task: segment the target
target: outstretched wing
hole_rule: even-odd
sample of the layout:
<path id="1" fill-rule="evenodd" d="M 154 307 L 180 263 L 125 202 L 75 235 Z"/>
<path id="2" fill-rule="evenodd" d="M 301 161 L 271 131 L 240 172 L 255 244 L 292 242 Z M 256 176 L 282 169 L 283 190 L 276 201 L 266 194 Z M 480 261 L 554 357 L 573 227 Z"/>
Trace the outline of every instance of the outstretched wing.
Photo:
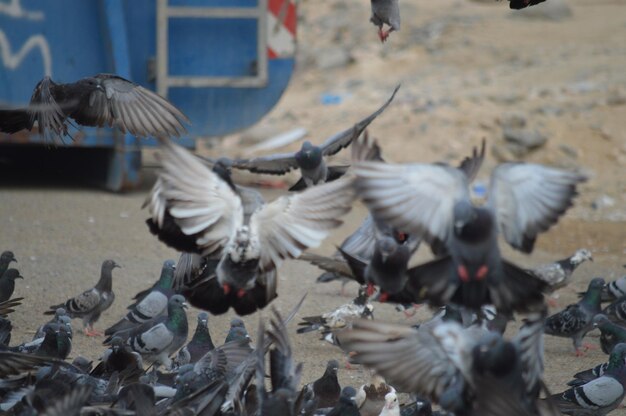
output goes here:
<path id="1" fill-rule="evenodd" d="M 82 100 L 67 113 L 71 117 L 79 124 L 87 126 L 114 126 L 137 137 L 154 136 L 171 136 L 178 137 L 187 130 L 182 123 L 189 123 L 188 119 L 183 113 L 167 100 L 155 93 L 137 84 L 118 76 L 110 74 L 99 74 L 94 77 L 82 79 L 75 83 L 66 85 L 66 97 L 70 98 L 74 96 L 81 97 L 85 90 L 88 91 L 88 103 Z"/>
<path id="2" fill-rule="evenodd" d="M 587 180 L 584 175 L 577 173 L 535 164 L 517 163 L 503 163 L 493 170 L 491 177 L 488 204 L 495 213 L 499 229 L 508 243 L 514 248 L 525 253 L 531 253 L 538 234 L 547 230 L 558 221 L 559 217 L 564 214 L 567 209 L 573 205 L 573 199 L 577 194 L 576 185 Z"/>
<path id="3" fill-rule="evenodd" d="M 260 267 L 264 270 L 270 270 L 276 267 L 286 258 L 297 258 L 307 248 L 319 246 L 332 230 L 343 223 L 339 218 L 350 210 L 354 195 L 351 178 L 343 178 L 338 180 L 309 188 L 300 193 L 288 196 L 283 196 L 268 204 L 251 216 L 250 223 L 251 233 L 256 236 L 260 254 Z"/>
<path id="4" fill-rule="evenodd" d="M 229 185 L 207 167 L 190 152 L 166 139 L 163 139 L 161 156 L 163 169 L 146 202 L 152 218 L 159 228 L 163 226 L 166 212 L 169 213 L 184 235 L 196 236 L 196 243 L 205 256 L 220 251 L 243 221 L 243 207 L 240 199 Z"/>
<path id="5" fill-rule="evenodd" d="M 368 320 L 357 320 L 352 323 L 352 329 L 347 329 L 337 333 L 339 344 L 344 351 L 353 353 L 354 360 L 373 369 L 399 390 L 419 394 L 437 402 L 446 390 L 460 381 L 471 384 L 470 370 L 472 366 L 471 350 L 474 340 L 458 323 L 445 323 L 432 328 L 417 330 L 411 327 L 389 324 Z"/>
<path id="6" fill-rule="evenodd" d="M 384 112 L 389 105 L 393 100 L 401 85 L 397 85 L 390 98 L 376 111 L 360 121 L 350 128 L 332 136 L 325 141 L 321 146 L 323 154 L 326 156 L 334 155 L 342 149 L 350 145 L 354 139 L 360 136 L 363 131 L 368 127 L 371 122 L 383 112 Z"/>

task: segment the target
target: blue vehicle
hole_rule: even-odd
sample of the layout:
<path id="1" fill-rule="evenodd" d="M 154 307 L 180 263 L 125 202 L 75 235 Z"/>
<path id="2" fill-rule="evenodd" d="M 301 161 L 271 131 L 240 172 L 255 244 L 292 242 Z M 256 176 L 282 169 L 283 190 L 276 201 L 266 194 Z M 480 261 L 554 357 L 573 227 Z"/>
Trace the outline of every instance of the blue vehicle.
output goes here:
<path id="1" fill-rule="evenodd" d="M 195 140 L 228 134 L 254 124 L 274 106 L 285 90 L 294 69 L 296 40 L 296 13 L 294 0 L 6 0 L 0 3 L 0 105 L 23 106 L 27 104 L 37 82 L 47 75 L 57 82 L 70 82 L 100 73 L 114 73 L 156 91 L 168 99 L 190 118 L 189 134 L 180 143 L 194 148 Z M 155 138 L 139 139 L 112 129 L 81 128 L 59 146 L 84 148 L 86 152 L 98 152 L 98 158 L 104 159 L 104 185 L 110 190 L 122 190 L 136 187 L 140 182 L 141 147 L 155 145 Z M 49 145 L 34 130 L 10 135 L 0 134 L 0 153 L 4 145 Z"/>

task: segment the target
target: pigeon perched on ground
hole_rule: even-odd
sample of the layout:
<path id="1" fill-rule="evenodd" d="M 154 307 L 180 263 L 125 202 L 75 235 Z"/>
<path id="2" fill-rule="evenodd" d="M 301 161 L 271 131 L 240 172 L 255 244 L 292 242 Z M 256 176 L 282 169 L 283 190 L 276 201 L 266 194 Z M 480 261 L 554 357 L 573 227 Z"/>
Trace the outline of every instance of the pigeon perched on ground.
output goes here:
<path id="1" fill-rule="evenodd" d="M 400 408 L 398 398 L 395 392 L 391 392 L 385 395 L 384 402 L 385 402 L 384 406 L 379 414 L 381 416 L 400 416 Z"/>
<path id="2" fill-rule="evenodd" d="M 626 393 L 626 367 L 625 363 L 626 353 L 626 344 L 618 344 L 613 350 L 609 358 L 609 364 L 604 375 L 579 386 L 571 388 L 561 393 L 553 395 L 550 399 L 558 408 L 563 414 L 577 416 L 605 416 L 620 405 Z"/>
<path id="3" fill-rule="evenodd" d="M 367 294 L 364 289 L 359 289 L 359 294 L 349 303 L 342 305 L 330 312 L 315 316 L 303 317 L 297 330 L 298 334 L 316 331 L 320 331 L 323 337 L 335 330 L 344 328 L 350 324 L 353 319 L 364 318 L 373 319 L 373 305 L 369 303 Z"/>
<path id="4" fill-rule="evenodd" d="M 502 234 L 512 247 L 525 253 L 531 253 L 538 234 L 549 229 L 571 205 L 576 194 L 576 185 L 587 179 L 581 174 L 534 164 L 520 163 L 505 163 L 492 170 L 489 197 L 485 206 L 475 206 L 470 198 L 467 176 L 462 170 L 441 164 L 407 164 L 401 165 L 368 161 L 356 161 L 354 166 L 356 191 L 375 218 L 386 223 L 400 231 L 423 238 L 440 258 L 408 270 L 409 278 L 406 289 L 417 298 L 425 298 L 437 306 L 453 302 L 475 309 L 485 304 L 493 304 L 501 311 L 538 309 L 543 307 L 543 294 L 546 283 L 502 258 L 498 246 L 498 234 Z"/>
<path id="5" fill-rule="evenodd" d="M 0 110 L 0 131 L 6 133 L 14 133 L 24 129 L 31 130 L 37 121 L 39 133 L 45 138 L 53 140 L 68 135 L 69 118 L 80 125 L 99 127 L 107 126 L 114 127 L 138 137 L 155 136 L 179 136 L 186 131 L 182 123 L 189 123 L 187 117 L 168 101 L 157 94 L 117 75 L 109 74 L 99 74 L 95 76 L 84 78 L 74 83 L 58 84 L 46 77 L 37 84 L 30 101 L 30 106 L 22 109 Z"/>
<path id="6" fill-rule="evenodd" d="M 44 337 L 44 329 L 47 324 L 57 324 L 61 323 L 61 317 L 66 316 L 68 316 L 66 311 L 64 307 L 59 307 L 55 312 L 54 316 L 47 323 L 40 326 L 33 337 L 33 340 Z"/>
<path id="7" fill-rule="evenodd" d="M 83 322 L 84 332 L 87 336 L 97 336 L 104 335 L 100 332 L 94 330 L 93 325 L 99 318 L 102 313 L 110 307 L 114 300 L 115 296 L 112 290 L 112 270 L 120 266 L 112 260 L 105 260 L 102 265 L 100 278 L 95 287 L 92 288 L 75 297 L 68 300 L 63 304 L 51 306 L 49 311 L 43 314 L 50 315 L 55 314 L 57 309 L 63 307 L 71 318 L 82 318 Z"/>
<path id="8" fill-rule="evenodd" d="M 137 326 L 143 323 L 166 313 L 169 298 L 175 293 L 172 287 L 175 264 L 173 260 L 168 260 L 163 263 L 160 278 L 150 291 L 143 296 L 134 304 L 128 307 L 129 311 L 124 318 L 105 330 L 105 335 L 111 336 L 122 331 L 128 331 Z"/>
<path id="9" fill-rule="evenodd" d="M 381 42 L 385 42 L 392 31 L 400 31 L 400 13 L 398 0 L 371 0 L 371 13 L 370 21 L 379 28 L 378 34 Z M 383 25 L 386 24 L 390 28 L 386 31 L 383 30 Z"/>
<path id="10" fill-rule="evenodd" d="M 126 343 L 130 346 L 132 350 L 140 354 L 145 361 L 152 362 L 157 362 L 171 368 L 172 362 L 169 356 L 183 346 L 188 336 L 188 325 L 186 313 L 184 309 L 186 306 L 184 297 L 180 295 L 173 295 L 168 302 L 168 312 L 167 316 L 161 316 L 145 323 L 132 330 Z"/>
<path id="11" fill-rule="evenodd" d="M 626 275 L 613 281 L 606 283 L 603 289 L 601 299 L 602 302 L 610 302 L 615 301 L 623 297 L 626 297 Z M 578 293 L 580 297 L 584 296 L 585 292 Z"/>
<path id="12" fill-rule="evenodd" d="M 569 284 L 572 275 L 578 266 L 587 260 L 592 261 L 594 260 L 590 251 L 584 248 L 578 250 L 571 256 L 555 262 L 536 267 L 529 271 L 547 283 L 551 291 L 559 289 Z"/>
<path id="13" fill-rule="evenodd" d="M 606 354 L 610 354 L 615 345 L 619 343 L 626 343 L 626 327 L 613 323 L 604 314 L 597 314 L 593 320 L 593 327 L 600 329 L 600 344 L 602 351 Z"/>
<path id="14" fill-rule="evenodd" d="M 607 361 L 592 368 L 585 370 L 579 372 L 574 375 L 572 380 L 571 380 L 566 384 L 573 387 L 580 386 L 590 381 L 600 377 L 604 375 L 609 367 L 610 363 Z M 626 356 L 625 359 L 625 366 L 626 364 Z"/>
<path id="15" fill-rule="evenodd" d="M 327 364 L 324 374 L 318 379 L 307 386 L 307 389 L 313 392 L 313 396 L 317 403 L 317 408 L 333 408 L 338 403 L 341 392 L 341 387 L 338 381 L 337 374 L 339 363 L 335 360 L 330 360 Z"/>
<path id="16" fill-rule="evenodd" d="M 350 386 L 347 386 L 342 389 L 340 396 L 339 401 L 336 406 L 329 411 L 325 416 L 364 416 L 360 411 L 355 401 L 355 397 L 357 393 L 354 388 Z"/>
<path id="17" fill-rule="evenodd" d="M 110 347 L 103 354 L 100 362 L 89 375 L 108 379 L 114 373 L 119 373 L 122 378 L 140 375 L 143 370 L 143 361 L 140 354 L 131 350 L 130 346 L 126 344 L 122 338 L 118 337 L 113 337 Z"/>
<path id="18" fill-rule="evenodd" d="M 235 317 L 230 322 L 230 327 L 224 342 L 227 343 L 235 341 L 249 340 L 250 338 L 247 329 L 246 329 L 244 321 L 239 318 Z"/>
<path id="19" fill-rule="evenodd" d="M 618 299 L 607 306 L 602 310 L 602 314 L 606 315 L 608 319 L 617 324 L 626 325 L 626 296 Z"/>
<path id="20" fill-rule="evenodd" d="M 208 352 L 214 349 L 215 347 L 212 341 L 208 326 L 208 313 L 202 312 L 198 315 L 197 322 L 197 326 L 194 334 L 190 342 L 179 351 L 176 362 L 178 365 L 182 365 L 196 362 Z"/>
<path id="21" fill-rule="evenodd" d="M 19 270 L 11 268 L 5 271 L 3 275 L 0 278 L 0 302 L 4 302 L 9 300 L 13 294 L 15 289 L 15 279 L 19 278 L 23 280 L 23 276 L 21 276 Z"/>
<path id="22" fill-rule="evenodd" d="M 44 330 L 44 337 L 33 341 L 9 348 L 9 351 L 31 354 L 47 357 L 65 359 L 71 351 L 72 346 L 72 342 L 66 327 L 65 325 L 47 325 Z"/>
<path id="23" fill-rule="evenodd" d="M 399 390 L 419 395 L 439 404 L 446 410 L 463 414 L 471 408 L 476 397 L 514 394 L 524 398 L 528 407 L 533 410 L 542 385 L 543 357 L 543 324 L 546 312 L 532 314 L 512 340 L 507 342 L 498 334 L 476 326 L 465 328 L 455 322 L 447 322 L 422 330 L 410 327 L 363 320 L 354 321 L 352 329 L 343 330 L 337 335 L 343 350 L 353 352 L 353 360 L 374 369 Z M 498 364 L 488 374 L 495 383 L 510 380 L 518 380 L 509 384 L 506 391 L 492 392 L 493 388 L 478 391 L 476 381 L 485 380 L 484 365 L 477 367 L 481 361 L 475 361 L 477 351 L 491 351 L 490 345 L 502 345 L 507 353 L 503 358 L 497 352 Z"/>
<path id="24" fill-rule="evenodd" d="M 539 4 L 547 0 L 509 0 L 509 5 L 511 9 L 522 9 L 531 6 Z"/>
<path id="25" fill-rule="evenodd" d="M 382 377 L 374 373 L 372 375 L 370 383 L 362 385 L 358 390 L 356 394 L 355 400 L 360 412 L 361 416 L 378 416 L 383 408 L 386 404 L 386 395 L 390 393 L 395 393 L 395 390 L 392 386 L 388 385 Z"/>
<path id="26" fill-rule="evenodd" d="M 278 154 L 247 159 L 234 160 L 230 163 L 232 168 L 247 170 L 256 173 L 283 175 L 294 169 L 300 169 L 302 177 L 290 190 L 301 190 L 314 185 L 335 180 L 343 175 L 347 171 L 347 166 L 327 166 L 325 158 L 335 154 L 352 143 L 369 125 L 377 117 L 389 106 L 400 86 L 397 86 L 391 96 L 379 109 L 350 128 L 332 136 L 319 146 L 314 145 L 308 141 L 304 142 L 300 150 L 292 153 Z"/>
<path id="27" fill-rule="evenodd" d="M 244 220 L 242 201 L 229 184 L 205 166 L 187 150 L 165 139 L 161 141 L 163 169 L 147 200 L 153 224 L 160 229 L 167 227 L 179 228 L 181 234 L 194 238 L 197 253 L 220 258 L 216 271 L 217 280 L 225 294 L 234 293 L 239 297 L 244 297 L 246 292 L 254 289 L 259 276 L 275 270 L 285 258 L 297 258 L 305 248 L 319 246 L 332 229 L 343 223 L 337 218 L 349 211 L 354 197 L 351 179 L 345 178 L 309 189 L 297 194 L 281 197 L 257 209 L 246 224 Z M 168 222 L 165 218 L 166 214 L 170 216 Z"/>
<path id="28" fill-rule="evenodd" d="M 577 356 L 583 353 L 580 349 L 582 345 L 582 340 L 586 333 L 593 329 L 593 318 L 601 312 L 600 303 L 600 299 L 602 288 L 605 281 L 601 278 L 594 278 L 589 284 L 585 297 L 575 304 L 568 305 L 565 309 L 547 318 L 545 329 L 545 333 L 550 335 L 571 338 L 574 346 L 575 352 Z M 588 346 L 583 346 L 588 349 L 593 347 Z"/>
<path id="29" fill-rule="evenodd" d="M 11 332 L 13 328 L 11 321 L 7 318 L 9 314 L 15 311 L 15 307 L 20 305 L 23 298 L 15 298 L 7 301 L 0 302 L 0 350 L 2 346 L 9 346 L 11 339 Z"/>
<path id="30" fill-rule="evenodd" d="M 7 271 L 11 262 L 17 262 L 17 261 L 13 252 L 11 251 L 4 251 L 0 256 L 0 277 Z"/>

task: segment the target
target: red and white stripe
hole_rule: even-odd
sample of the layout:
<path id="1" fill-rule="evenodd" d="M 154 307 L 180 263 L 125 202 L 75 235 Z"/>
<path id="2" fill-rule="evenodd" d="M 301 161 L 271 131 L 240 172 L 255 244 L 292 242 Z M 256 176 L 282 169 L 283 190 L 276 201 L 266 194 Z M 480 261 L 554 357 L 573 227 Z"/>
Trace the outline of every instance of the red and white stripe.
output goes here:
<path id="1" fill-rule="evenodd" d="M 270 59 L 294 57 L 296 49 L 296 30 L 297 20 L 295 0 L 268 0 L 268 19 L 267 23 L 268 37 L 268 56 Z"/>

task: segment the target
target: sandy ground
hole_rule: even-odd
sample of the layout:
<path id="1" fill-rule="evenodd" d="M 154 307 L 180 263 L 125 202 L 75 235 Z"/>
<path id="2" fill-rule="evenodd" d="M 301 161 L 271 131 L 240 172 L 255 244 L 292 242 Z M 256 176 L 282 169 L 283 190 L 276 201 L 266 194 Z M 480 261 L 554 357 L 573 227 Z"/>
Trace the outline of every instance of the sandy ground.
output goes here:
<path id="1" fill-rule="evenodd" d="M 589 182 L 582 186 L 578 204 L 553 230 L 541 236 L 532 257 L 504 251 L 525 267 L 561 258 L 581 247 L 591 248 L 596 262 L 579 267 L 572 284 L 559 292 L 559 307 L 566 306 L 593 276 L 615 279 L 624 273 L 626 246 L 626 135 L 624 127 L 626 116 L 626 0 L 568 1 L 572 15 L 559 21 L 512 18 L 505 2 L 475 2 L 456 0 L 402 0 L 402 29 L 384 45 L 378 43 L 374 27 L 368 23 L 369 5 L 364 1 L 301 1 L 298 70 L 280 103 L 253 131 L 226 137 L 199 149 L 204 154 L 238 156 L 257 138 L 299 127 L 308 128 L 310 140 L 318 142 L 381 105 L 396 84 L 403 83 L 395 103 L 371 126 L 371 133 L 381 141 L 386 158 L 396 161 L 457 161 L 485 137 L 491 150 L 482 174 L 485 179 L 492 165 L 511 155 L 502 138 L 502 123 L 513 113 L 522 115 L 530 128 L 539 130 L 549 138 L 546 145 L 526 155 L 523 159 L 583 170 L 591 176 Z M 0 248 L 15 251 L 24 281 L 18 281 L 15 295 L 26 297 L 23 305 L 12 315 L 14 343 L 31 338 L 35 327 L 46 319 L 42 314 L 48 307 L 92 286 L 97 281 L 101 262 L 109 257 L 124 266 L 114 271 L 115 303 L 96 325 L 102 330 L 120 318 L 133 295 L 157 279 L 163 259 L 178 257 L 149 234 L 144 223 L 146 212 L 139 209 L 155 173 L 151 152 L 146 152 L 145 187 L 124 195 L 64 184 L 5 182 L 0 194 Z M 287 313 L 305 292 L 309 295 L 299 315 L 320 314 L 350 300 L 338 294 L 339 284 L 319 285 L 314 282 L 319 270 L 297 261 L 287 261 L 280 271 L 279 297 L 273 304 Z M 600 350 L 575 359 L 569 339 L 545 338 L 546 380 L 551 389 L 558 392 L 573 373 L 607 360 Z M 296 360 L 304 362 L 304 381 L 312 380 L 321 374 L 327 359 L 343 357 L 338 349 L 317 339 L 316 334 L 295 335 L 295 322 L 292 327 Z M 364 218 L 365 209 L 358 203 L 343 225 L 318 251 L 329 254 Z M 77 330 L 72 354 L 97 359 L 102 351 L 101 339 L 85 337 Z M 376 305 L 376 319 L 411 324 L 427 318 L 427 310 L 408 320 L 389 305 Z M 209 319 L 214 341 L 223 341 L 232 313 Z M 363 369 L 340 370 L 341 383 L 357 385 L 367 378 Z M 261 314 L 244 318 L 253 337 Z M 334 94 L 341 102 L 335 105 L 322 105 L 322 94 Z M 322 62 L 319 56 L 339 55 L 336 63 Z M 609 203 L 594 209 L 590 206 L 601 197 Z M 428 252 L 422 248 L 414 261 L 428 258 Z M 197 311 L 189 312 L 192 330 Z M 276 191 L 267 191 L 268 198 L 280 194 Z M 258 178 L 242 176 L 244 183 Z M 345 152 L 336 159 L 347 160 Z"/>

